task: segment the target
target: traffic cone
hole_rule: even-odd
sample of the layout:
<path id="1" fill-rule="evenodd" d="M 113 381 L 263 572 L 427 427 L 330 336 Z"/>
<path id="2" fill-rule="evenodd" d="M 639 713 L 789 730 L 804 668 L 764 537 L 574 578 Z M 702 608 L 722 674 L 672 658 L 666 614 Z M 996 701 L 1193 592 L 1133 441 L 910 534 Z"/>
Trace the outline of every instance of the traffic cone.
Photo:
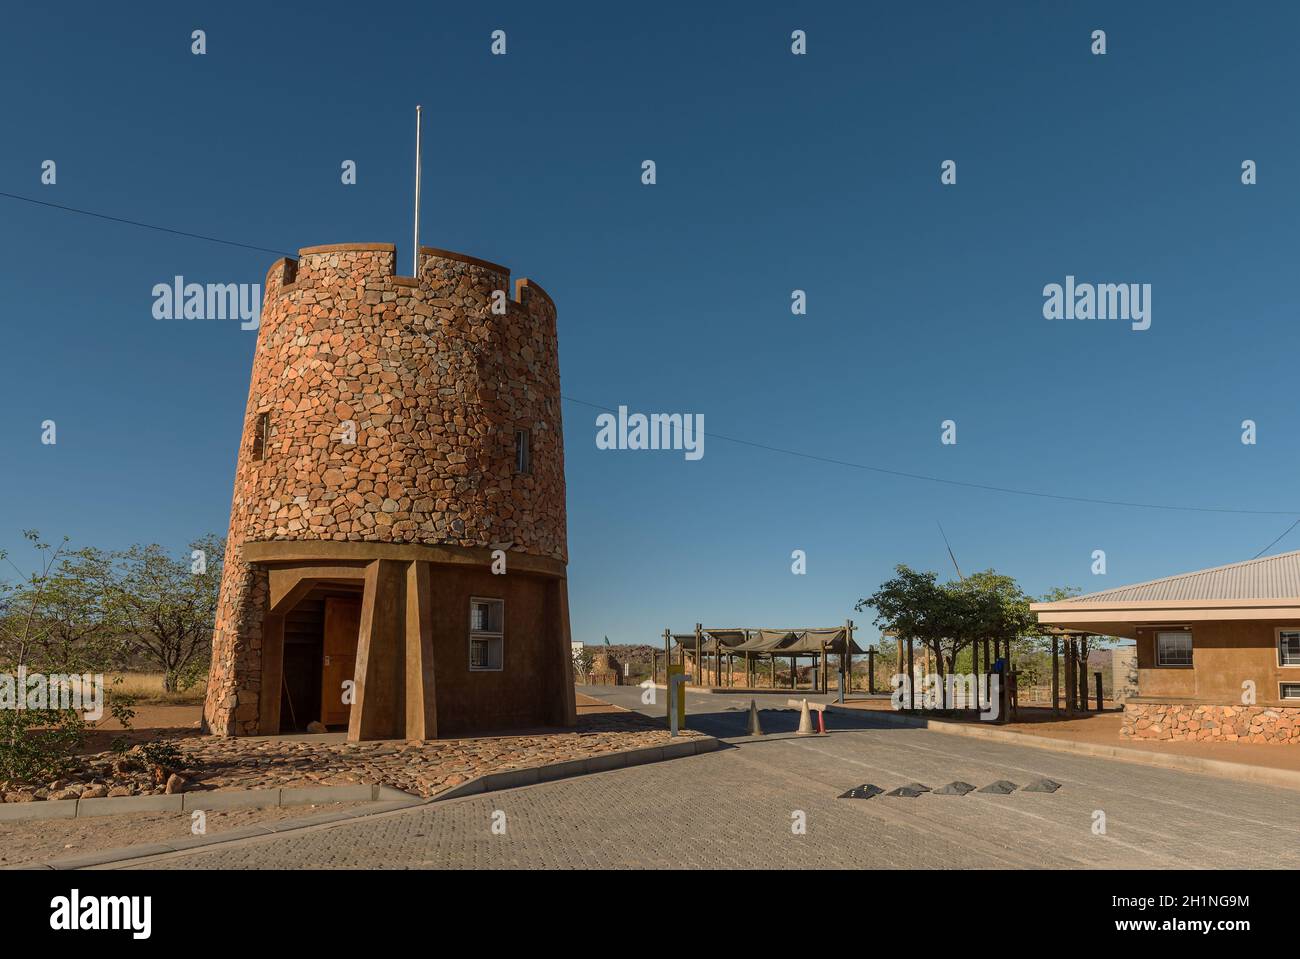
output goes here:
<path id="1" fill-rule="evenodd" d="M 759 736 L 763 735 L 755 700 L 751 699 L 751 704 L 747 726 L 747 735 L 754 736 Z"/>
<path id="2" fill-rule="evenodd" d="M 814 734 L 814 731 L 807 699 L 804 699 L 802 702 L 799 726 L 796 732 L 801 735 L 807 735 Z"/>

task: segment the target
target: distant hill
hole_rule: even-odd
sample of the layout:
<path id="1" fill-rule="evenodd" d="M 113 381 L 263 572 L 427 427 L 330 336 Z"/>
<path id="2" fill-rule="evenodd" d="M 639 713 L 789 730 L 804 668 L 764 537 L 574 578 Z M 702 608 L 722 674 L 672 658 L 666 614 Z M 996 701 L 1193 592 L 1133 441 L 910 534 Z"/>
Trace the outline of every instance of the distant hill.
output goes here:
<path id="1" fill-rule="evenodd" d="M 607 652 L 621 663 L 628 663 L 632 665 L 635 672 L 637 666 L 643 665 L 647 673 L 652 660 L 652 654 L 657 650 L 662 653 L 662 647 L 658 648 L 648 644 L 617 644 L 611 643 L 607 648 L 604 643 L 584 643 L 585 650 L 592 654 Z"/>

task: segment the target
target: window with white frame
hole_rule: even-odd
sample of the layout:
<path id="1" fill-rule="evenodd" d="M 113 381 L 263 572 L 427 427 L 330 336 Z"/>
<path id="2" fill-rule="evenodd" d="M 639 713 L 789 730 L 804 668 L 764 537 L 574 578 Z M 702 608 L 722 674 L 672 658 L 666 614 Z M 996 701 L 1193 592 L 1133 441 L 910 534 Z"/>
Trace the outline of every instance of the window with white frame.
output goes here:
<path id="1" fill-rule="evenodd" d="M 1278 646 L 1279 666 L 1300 666 L 1300 630 L 1278 630 Z"/>
<path id="2" fill-rule="evenodd" d="M 1282 683 L 1280 686 L 1280 699 L 1300 699 L 1300 683 Z"/>
<path id="3" fill-rule="evenodd" d="M 471 598 L 470 605 L 469 650 L 469 667 L 471 671 L 500 671 L 503 667 L 503 641 L 504 601 L 499 599 Z"/>
<path id="4" fill-rule="evenodd" d="M 1190 632 L 1184 631 L 1164 631 L 1156 633 L 1157 657 L 1157 666 L 1191 666 L 1193 661 L 1192 644 L 1192 636 Z"/>

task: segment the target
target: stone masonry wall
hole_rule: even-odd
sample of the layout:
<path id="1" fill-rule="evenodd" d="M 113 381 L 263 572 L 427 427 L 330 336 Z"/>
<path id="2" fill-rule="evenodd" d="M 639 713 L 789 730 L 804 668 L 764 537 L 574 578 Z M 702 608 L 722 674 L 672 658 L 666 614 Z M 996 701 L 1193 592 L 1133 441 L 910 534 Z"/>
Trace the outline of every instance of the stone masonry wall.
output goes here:
<path id="1" fill-rule="evenodd" d="M 303 249 L 299 261 L 278 260 L 268 275 L 236 472 L 225 569 L 217 614 L 205 720 L 214 733 L 226 735 L 256 732 L 266 576 L 239 560 L 241 545 L 248 541 L 321 540 L 450 545 L 507 549 L 567 562 L 565 494 L 555 305 L 538 285 L 520 279 L 511 294 L 507 268 L 445 251 L 423 250 L 418 278 L 395 277 L 395 247 L 389 244 L 350 244 Z M 531 432 L 531 473 L 515 471 L 515 430 Z M 252 455 L 260 415 L 269 415 L 269 432 L 262 460 Z M 355 426 L 355 443 L 346 443 L 349 422 Z M 505 314 L 493 312 L 494 302 L 503 302 Z"/>
<path id="2" fill-rule="evenodd" d="M 1267 743 L 1300 743 L 1300 707 L 1258 706 L 1234 706 L 1202 704 L 1144 703 L 1127 702 L 1119 735 L 1135 739 Z"/>

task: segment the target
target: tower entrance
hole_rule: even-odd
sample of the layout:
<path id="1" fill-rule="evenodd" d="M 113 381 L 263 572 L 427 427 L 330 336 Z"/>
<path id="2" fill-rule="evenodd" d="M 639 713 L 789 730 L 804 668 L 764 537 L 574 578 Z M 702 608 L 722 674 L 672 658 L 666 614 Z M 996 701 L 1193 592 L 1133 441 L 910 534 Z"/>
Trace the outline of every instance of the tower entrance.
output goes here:
<path id="1" fill-rule="evenodd" d="M 284 615 L 283 654 L 279 732 L 304 732 L 312 722 L 318 722 L 334 731 L 347 729 L 351 707 L 345 694 L 355 674 L 362 605 L 360 588 L 351 589 L 342 585 L 315 588 Z"/>

